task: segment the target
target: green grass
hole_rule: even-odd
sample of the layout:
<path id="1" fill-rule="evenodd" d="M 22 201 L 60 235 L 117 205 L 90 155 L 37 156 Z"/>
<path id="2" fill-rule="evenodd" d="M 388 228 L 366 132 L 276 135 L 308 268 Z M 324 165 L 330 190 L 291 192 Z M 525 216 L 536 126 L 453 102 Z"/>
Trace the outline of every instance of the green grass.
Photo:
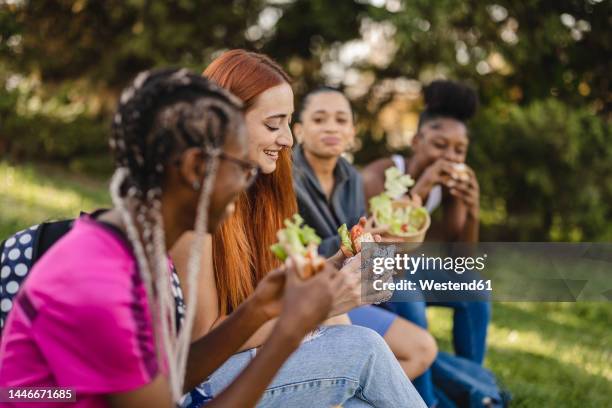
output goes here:
<path id="1" fill-rule="evenodd" d="M 80 210 L 87 211 L 110 205 L 110 198 L 107 192 L 107 182 L 102 179 L 94 179 L 77 174 L 70 173 L 51 166 L 41 166 L 23 165 L 16 167 L 1 160 L 0 165 L 0 241 L 23 228 L 48 220 L 77 217 Z"/>
<path id="2" fill-rule="evenodd" d="M 493 319 L 488 336 L 488 352 L 485 363 L 498 377 L 501 385 L 513 394 L 513 407 L 608 407 L 612 398 L 612 306 L 608 303 L 544 303 L 508 302 L 493 304 Z M 450 339 L 452 316 L 450 309 L 440 308 L 428 308 L 428 317 L 432 333 L 436 336 L 441 350 L 452 351 Z"/>
<path id="3" fill-rule="evenodd" d="M 489 330 L 488 352 L 485 365 L 496 373 L 502 385 L 512 393 L 514 407 L 609 407 L 612 400 L 612 305 L 608 303 L 495 303 L 493 307 L 493 321 Z M 15 167 L 0 161 L 0 240 L 22 228 L 53 218 L 74 217 L 82 210 L 89 210 L 109 205 L 106 181 L 67 173 L 56 168 L 26 165 Z M 444 308 L 429 308 L 428 313 L 432 332 L 438 340 L 440 349 L 450 351 L 451 311 Z"/>

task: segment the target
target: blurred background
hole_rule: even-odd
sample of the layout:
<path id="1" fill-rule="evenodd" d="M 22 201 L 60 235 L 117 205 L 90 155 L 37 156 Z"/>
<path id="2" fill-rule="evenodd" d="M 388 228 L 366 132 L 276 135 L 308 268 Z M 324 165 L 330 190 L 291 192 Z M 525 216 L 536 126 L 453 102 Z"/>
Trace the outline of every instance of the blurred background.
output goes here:
<path id="1" fill-rule="evenodd" d="M 480 95 L 481 109 L 470 125 L 471 142 L 468 163 L 476 170 L 481 186 L 481 238 L 485 241 L 612 241 L 612 90 L 612 0 L 453 1 L 449 0 L 206 0 L 49 1 L 0 0 L 0 239 L 22 228 L 53 217 L 67 217 L 110 203 L 105 189 L 111 166 L 107 145 L 110 116 L 121 88 L 140 70 L 166 65 L 183 66 L 199 71 L 226 49 L 240 47 L 267 53 L 282 64 L 294 79 L 296 98 L 318 84 L 342 87 L 352 101 L 358 116 L 359 142 L 353 158 L 358 167 L 391 152 L 407 152 L 422 106 L 421 87 L 437 77 L 469 82 Z M 609 304 L 513 304 L 495 304 L 487 363 L 514 395 L 516 406 L 606 406 L 612 399 L 612 312 Z M 450 316 L 446 310 L 431 310 L 432 330 L 444 348 L 449 346 Z"/>

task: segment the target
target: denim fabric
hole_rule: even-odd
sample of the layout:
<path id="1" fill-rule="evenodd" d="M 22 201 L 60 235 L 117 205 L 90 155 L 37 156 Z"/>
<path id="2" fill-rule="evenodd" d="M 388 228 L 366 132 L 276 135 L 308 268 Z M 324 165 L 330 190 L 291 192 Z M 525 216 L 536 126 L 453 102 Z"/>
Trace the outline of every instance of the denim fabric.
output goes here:
<path id="1" fill-rule="evenodd" d="M 479 364 L 483 362 L 486 350 L 486 338 L 488 325 L 491 317 L 491 306 L 489 302 L 438 302 L 434 303 L 416 302 L 396 302 L 384 304 L 384 308 L 389 310 L 410 321 L 422 327 L 427 329 L 426 306 L 439 306 L 452 308 L 454 312 L 453 319 L 453 342 L 455 351 L 457 355 Z M 427 370 L 424 374 L 414 380 L 414 385 L 429 407 L 433 406 L 437 400 L 434 394 L 431 371 Z"/>
<path id="2" fill-rule="evenodd" d="M 423 401 L 404 373 L 397 361 L 382 338 L 372 330 L 360 326 L 323 326 L 315 335 L 305 341 L 285 363 L 259 401 L 258 408 L 278 407 L 305 408 L 341 405 L 345 408 L 366 407 L 390 408 L 405 407 L 425 407 Z M 250 349 L 233 356 L 208 379 L 205 386 L 212 395 L 218 395 L 248 364 L 255 357 L 256 349 Z M 181 407 L 194 408 L 202 405 L 186 403 L 194 398 L 187 396 Z"/>

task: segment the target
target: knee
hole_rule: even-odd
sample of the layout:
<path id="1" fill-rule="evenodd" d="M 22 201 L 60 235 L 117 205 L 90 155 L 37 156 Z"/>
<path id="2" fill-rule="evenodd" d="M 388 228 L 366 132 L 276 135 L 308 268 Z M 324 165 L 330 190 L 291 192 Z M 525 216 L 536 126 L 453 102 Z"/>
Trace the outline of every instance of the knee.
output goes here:
<path id="1" fill-rule="evenodd" d="M 416 336 L 416 340 L 414 346 L 414 354 L 417 360 L 417 368 L 418 372 L 415 377 L 417 377 L 426 371 L 433 363 L 437 356 L 438 350 L 437 344 L 435 339 L 427 330 L 421 330 L 418 336 Z"/>
<path id="2" fill-rule="evenodd" d="M 424 363 L 427 368 L 432 365 L 437 356 L 438 350 L 437 343 L 433 335 L 427 331 L 425 331 L 422 342 L 421 346 L 422 352 L 424 356 Z"/>
<path id="3" fill-rule="evenodd" d="M 389 343 L 394 354 L 403 366 L 410 379 L 414 379 L 422 374 L 433 364 L 438 352 L 437 344 L 433 336 L 427 331 L 415 325 L 406 325 L 402 326 L 402 332 L 396 332 L 394 337 L 386 338 Z"/>
<path id="4" fill-rule="evenodd" d="M 389 349 L 381 336 L 375 331 L 365 327 L 354 325 L 339 325 L 337 326 L 330 326 L 326 328 L 325 336 L 330 336 L 340 343 L 349 348 L 376 351 L 381 349 Z"/>
<path id="5" fill-rule="evenodd" d="M 356 344 L 358 344 L 365 349 L 377 350 L 381 348 L 388 349 L 388 347 L 383 338 L 378 333 L 371 329 L 364 327 L 354 325 L 349 327 L 353 328 L 352 329 L 352 335 L 354 336 Z"/>

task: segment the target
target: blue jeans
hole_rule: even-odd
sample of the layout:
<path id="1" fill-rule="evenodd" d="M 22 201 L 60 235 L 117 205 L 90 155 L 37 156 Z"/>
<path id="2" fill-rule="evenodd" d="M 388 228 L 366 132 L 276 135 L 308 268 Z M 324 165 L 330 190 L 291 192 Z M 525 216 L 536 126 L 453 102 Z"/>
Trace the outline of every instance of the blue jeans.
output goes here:
<path id="1" fill-rule="evenodd" d="M 437 302 L 433 303 L 417 302 L 396 302 L 383 304 L 385 308 L 422 327 L 427 329 L 426 306 L 438 306 L 449 307 L 454 310 L 453 321 L 453 343 L 456 354 L 479 364 L 483 362 L 486 350 L 486 338 L 488 325 L 491 317 L 491 306 L 489 302 L 456 302 Z M 434 406 L 437 400 L 434 393 L 431 371 L 427 370 L 424 374 L 412 381 L 428 407 Z"/>
<path id="2" fill-rule="evenodd" d="M 399 407 L 425 407 L 423 401 L 382 338 L 372 330 L 360 326 L 324 326 L 319 329 L 292 354 L 279 371 L 257 405 L 259 407 L 289 407 L 294 408 L 329 407 L 341 405 L 345 408 L 364 407 L 394 408 Z M 219 395 L 248 364 L 256 353 L 256 349 L 250 349 L 233 356 L 216 371 L 200 389 L 205 389 L 213 395 Z M 198 406 L 185 401 L 182 406 L 192 408 Z"/>

